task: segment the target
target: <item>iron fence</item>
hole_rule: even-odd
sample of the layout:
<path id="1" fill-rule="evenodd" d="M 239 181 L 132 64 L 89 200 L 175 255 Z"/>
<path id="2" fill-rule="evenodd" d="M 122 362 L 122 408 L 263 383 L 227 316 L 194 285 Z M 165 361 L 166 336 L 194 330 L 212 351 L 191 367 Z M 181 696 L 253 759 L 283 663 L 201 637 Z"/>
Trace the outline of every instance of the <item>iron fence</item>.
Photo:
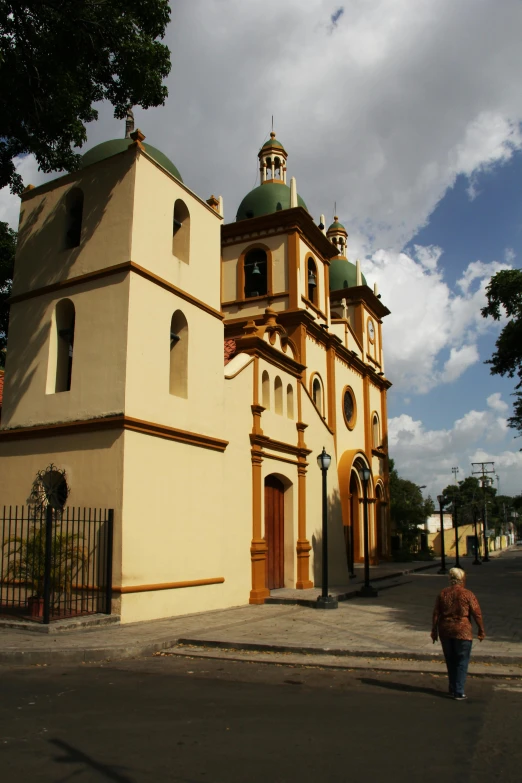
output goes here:
<path id="1" fill-rule="evenodd" d="M 111 614 L 112 586 L 113 509 L 94 509 L 68 507 L 57 511 L 49 505 L 44 508 L 32 506 L 5 506 L 0 521 L 0 616 L 16 615 L 46 624 L 53 620 L 95 613 Z"/>

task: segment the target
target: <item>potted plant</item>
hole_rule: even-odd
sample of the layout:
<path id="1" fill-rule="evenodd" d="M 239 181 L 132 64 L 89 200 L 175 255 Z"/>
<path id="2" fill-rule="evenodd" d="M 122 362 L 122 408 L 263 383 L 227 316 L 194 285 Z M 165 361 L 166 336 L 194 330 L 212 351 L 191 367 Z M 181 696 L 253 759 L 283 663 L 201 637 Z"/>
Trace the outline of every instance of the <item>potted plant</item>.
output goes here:
<path id="1" fill-rule="evenodd" d="M 44 602 L 45 552 L 45 523 L 40 526 L 33 525 L 25 536 L 14 537 L 5 542 L 9 547 L 9 561 L 5 576 L 18 582 L 25 583 L 31 593 L 27 600 L 30 617 L 39 618 L 43 616 Z M 78 534 L 71 535 L 66 532 L 53 531 L 51 549 L 51 593 L 60 594 L 70 591 L 74 575 L 85 565 L 87 555 L 82 544 L 83 540 Z"/>

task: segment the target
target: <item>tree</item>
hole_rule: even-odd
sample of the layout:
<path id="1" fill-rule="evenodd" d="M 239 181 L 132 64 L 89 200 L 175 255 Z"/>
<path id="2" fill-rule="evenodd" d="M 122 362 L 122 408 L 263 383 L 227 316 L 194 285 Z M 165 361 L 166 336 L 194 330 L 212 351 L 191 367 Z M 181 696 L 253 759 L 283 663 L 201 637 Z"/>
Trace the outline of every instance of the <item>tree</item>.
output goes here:
<path id="1" fill-rule="evenodd" d="M 502 330 L 496 342 L 496 349 L 491 358 L 486 363 L 491 364 L 491 374 L 506 375 L 511 378 L 517 376 L 519 380 L 515 387 L 513 416 L 508 419 L 509 426 L 517 430 L 522 436 L 522 269 L 502 270 L 492 277 L 486 289 L 487 305 L 481 311 L 483 318 L 491 317 L 496 320 L 500 319 L 503 308 L 509 320 Z"/>
<path id="2" fill-rule="evenodd" d="M 9 314 L 9 308 L 7 300 L 10 295 L 13 275 L 17 234 L 4 222 L 0 222 L 0 367 L 5 366 L 5 353 L 7 337 Z"/>
<path id="3" fill-rule="evenodd" d="M 169 0 L 30 0 L 0 0 L 0 188 L 10 184 L 12 192 L 20 194 L 23 189 L 22 178 L 15 172 L 14 157 L 34 153 L 41 171 L 74 170 L 78 165 L 79 157 L 71 148 L 82 145 L 86 139 L 85 123 L 98 119 L 98 113 L 92 104 L 104 100 L 112 102 L 116 118 L 123 118 L 130 106 L 139 105 L 146 108 L 163 104 L 168 92 L 162 81 L 170 72 L 170 55 L 168 47 L 156 40 L 163 37 L 170 17 Z"/>
<path id="4" fill-rule="evenodd" d="M 419 540 L 419 526 L 425 523 L 428 516 L 434 512 L 434 505 L 431 498 L 424 499 L 420 489 L 416 484 L 399 476 L 392 459 L 389 459 L 389 468 L 390 515 L 393 527 L 401 535 L 403 548 L 408 550 Z"/>

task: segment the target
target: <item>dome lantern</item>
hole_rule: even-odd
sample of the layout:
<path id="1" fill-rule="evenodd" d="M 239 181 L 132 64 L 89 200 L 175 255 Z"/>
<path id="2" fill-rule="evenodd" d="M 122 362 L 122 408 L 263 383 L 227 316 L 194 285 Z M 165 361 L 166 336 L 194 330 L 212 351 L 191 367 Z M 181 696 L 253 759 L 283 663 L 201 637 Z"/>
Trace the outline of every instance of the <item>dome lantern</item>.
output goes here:
<path id="1" fill-rule="evenodd" d="M 266 182 L 278 182 L 286 185 L 287 159 L 287 153 L 282 145 L 276 138 L 276 134 L 272 131 L 270 135 L 270 140 L 264 143 L 258 154 L 260 165 L 260 180 L 262 184 Z"/>
<path id="2" fill-rule="evenodd" d="M 344 226 L 340 223 L 337 214 L 334 218 L 334 222 L 329 227 L 326 233 L 327 237 L 338 250 L 340 256 L 346 259 L 347 241 L 348 234 Z"/>

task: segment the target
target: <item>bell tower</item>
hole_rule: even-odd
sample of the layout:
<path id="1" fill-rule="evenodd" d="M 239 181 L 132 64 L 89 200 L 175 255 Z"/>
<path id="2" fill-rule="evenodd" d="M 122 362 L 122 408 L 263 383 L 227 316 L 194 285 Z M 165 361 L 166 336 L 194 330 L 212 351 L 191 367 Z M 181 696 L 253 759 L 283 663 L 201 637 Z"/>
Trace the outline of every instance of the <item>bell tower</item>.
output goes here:
<path id="1" fill-rule="evenodd" d="M 269 139 L 262 147 L 258 155 L 260 163 L 260 181 L 262 184 L 266 182 L 278 182 L 283 184 L 287 184 L 287 153 L 282 144 L 276 138 L 276 134 L 272 131 Z"/>

